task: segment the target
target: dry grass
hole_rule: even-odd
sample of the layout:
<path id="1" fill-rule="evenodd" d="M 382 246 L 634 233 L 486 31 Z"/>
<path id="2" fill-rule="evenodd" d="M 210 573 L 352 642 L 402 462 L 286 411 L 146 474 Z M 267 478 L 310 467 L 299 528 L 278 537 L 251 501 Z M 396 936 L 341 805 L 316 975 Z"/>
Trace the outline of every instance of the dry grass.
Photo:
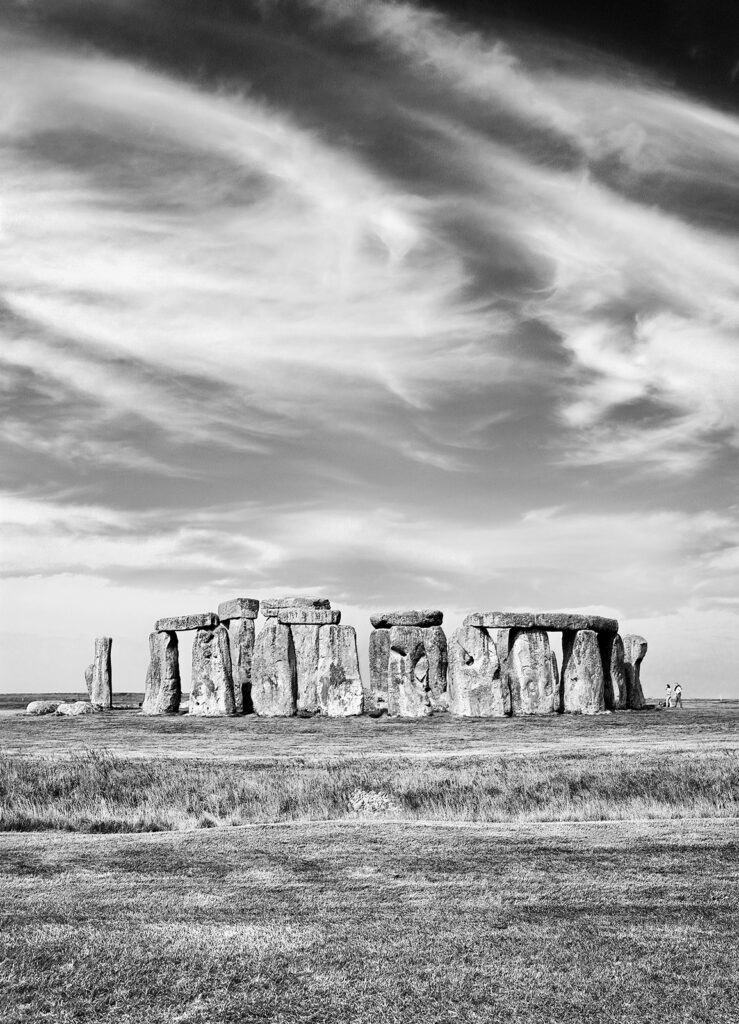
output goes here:
<path id="1" fill-rule="evenodd" d="M 338 819 L 358 816 L 378 819 L 397 818 L 448 821 L 530 821 L 737 816 L 739 805 L 739 754 L 726 752 L 712 754 L 610 755 L 495 757 L 447 760 L 390 758 L 330 762 L 298 762 L 291 765 L 156 758 L 126 758 L 102 752 L 89 752 L 61 758 L 0 755 L 0 829 L 21 831 L 51 829 L 96 832 L 153 831 L 235 825 L 259 822 Z"/>

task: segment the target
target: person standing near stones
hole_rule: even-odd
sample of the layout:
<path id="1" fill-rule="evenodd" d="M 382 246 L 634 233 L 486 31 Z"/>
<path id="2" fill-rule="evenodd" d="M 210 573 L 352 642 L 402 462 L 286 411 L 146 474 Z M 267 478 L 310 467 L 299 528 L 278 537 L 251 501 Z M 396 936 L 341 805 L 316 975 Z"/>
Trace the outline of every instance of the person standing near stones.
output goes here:
<path id="1" fill-rule="evenodd" d="M 664 705 L 668 710 L 671 706 L 672 702 L 672 690 L 670 684 L 667 684 L 665 692 L 665 701 Z"/>
<path id="2" fill-rule="evenodd" d="M 674 702 L 675 708 L 682 708 L 682 691 L 681 684 L 677 683 L 674 688 Z"/>

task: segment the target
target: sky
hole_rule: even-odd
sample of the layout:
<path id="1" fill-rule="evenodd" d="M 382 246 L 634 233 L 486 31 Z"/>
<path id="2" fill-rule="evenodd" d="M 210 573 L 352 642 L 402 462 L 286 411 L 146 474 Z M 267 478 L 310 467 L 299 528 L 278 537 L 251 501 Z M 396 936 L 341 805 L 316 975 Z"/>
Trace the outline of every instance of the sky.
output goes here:
<path id="1" fill-rule="evenodd" d="M 613 5 L 535 2 L 429 4 L 360 0 L 8 0 L 0 10 L 0 450 L 0 688 L 5 691 L 80 690 L 97 635 L 112 635 L 114 688 L 143 690 L 150 630 L 158 617 L 210 610 L 232 596 L 323 595 L 356 627 L 365 670 L 370 611 L 412 607 L 441 607 L 450 632 L 469 611 L 491 609 L 578 610 L 611 615 L 650 641 L 642 676 L 648 694 L 680 679 L 687 696 L 739 697 L 739 14 L 733 3 L 648 0 Z"/>

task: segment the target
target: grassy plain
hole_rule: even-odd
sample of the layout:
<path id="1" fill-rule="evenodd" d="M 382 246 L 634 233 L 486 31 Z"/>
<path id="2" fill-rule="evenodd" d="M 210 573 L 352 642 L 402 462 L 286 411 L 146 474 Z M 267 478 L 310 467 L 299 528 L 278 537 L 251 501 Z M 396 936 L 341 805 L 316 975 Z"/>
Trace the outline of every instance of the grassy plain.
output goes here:
<path id="1" fill-rule="evenodd" d="M 75 719 L 35 718 L 0 709 L 0 969 L 0 1020 L 10 1024 L 112 1021 L 134 1024 L 274 1021 L 278 1024 L 477 1022 L 739 1022 L 739 814 L 739 702 L 693 702 L 685 710 L 519 720 L 372 720 L 146 719 L 130 709 Z"/>

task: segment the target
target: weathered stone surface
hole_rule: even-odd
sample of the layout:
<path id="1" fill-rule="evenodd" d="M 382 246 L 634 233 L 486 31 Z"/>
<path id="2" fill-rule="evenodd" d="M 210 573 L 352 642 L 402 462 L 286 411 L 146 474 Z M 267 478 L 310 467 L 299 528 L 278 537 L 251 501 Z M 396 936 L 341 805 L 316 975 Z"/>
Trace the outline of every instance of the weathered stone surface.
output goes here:
<path id="1" fill-rule="evenodd" d="M 277 621 L 276 617 L 269 617 L 265 626 L 256 638 L 252 664 L 252 702 L 254 711 L 259 715 L 273 717 L 296 715 L 297 681 L 295 649 L 290 627 Z"/>
<path id="2" fill-rule="evenodd" d="M 214 629 L 198 629 L 194 639 L 192 653 L 192 675 L 188 714 L 192 716 L 211 717 L 235 715 L 235 706 L 228 630 L 221 624 Z"/>
<path id="3" fill-rule="evenodd" d="M 237 714 L 252 713 L 251 686 L 253 654 L 255 642 L 255 620 L 250 617 L 230 618 L 228 623 L 229 643 L 231 661 L 235 710 Z"/>
<path id="4" fill-rule="evenodd" d="M 88 694 L 88 698 L 92 693 L 92 686 L 94 671 L 94 663 L 91 663 L 85 670 L 85 681 L 86 687 Z"/>
<path id="5" fill-rule="evenodd" d="M 29 703 L 26 709 L 26 714 L 38 716 L 43 715 L 52 714 L 56 712 L 60 702 L 47 701 L 45 700 L 37 700 Z"/>
<path id="6" fill-rule="evenodd" d="M 645 706 L 645 702 L 640 677 L 641 664 L 648 650 L 647 640 L 642 635 L 630 634 L 623 637 L 624 653 L 624 665 L 626 681 L 627 698 L 627 707 L 639 710 Z"/>
<path id="7" fill-rule="evenodd" d="M 534 628 L 554 632 L 573 631 L 583 629 L 616 633 L 619 629 L 617 620 L 596 616 L 565 613 L 553 613 L 490 611 L 472 613 L 464 619 L 463 624 L 491 629 L 530 629 Z"/>
<path id="8" fill-rule="evenodd" d="M 579 630 L 564 633 L 563 643 L 562 694 L 563 711 L 571 713 L 594 714 L 605 710 L 604 695 L 604 675 L 597 633 L 592 630 Z"/>
<path id="9" fill-rule="evenodd" d="M 316 608 L 280 608 L 277 617 L 280 622 L 290 625 L 338 625 L 341 620 L 341 611 L 328 609 Z"/>
<path id="10" fill-rule="evenodd" d="M 550 647 L 550 658 L 551 662 L 550 669 L 555 685 L 554 704 L 554 711 L 558 713 L 562 711 L 562 696 L 561 679 L 558 667 L 556 653 Z"/>
<path id="11" fill-rule="evenodd" d="M 317 676 L 317 688 L 321 712 L 331 717 L 340 717 L 360 715 L 363 710 L 363 686 L 360 673 L 355 629 L 351 626 L 327 625 L 319 627 L 319 642 Z"/>
<path id="12" fill-rule="evenodd" d="M 448 646 L 446 636 L 440 625 L 423 629 L 423 639 L 425 651 L 428 662 L 428 685 L 432 707 L 437 710 L 448 710 Z"/>
<path id="13" fill-rule="evenodd" d="M 514 715 L 550 714 L 558 710 L 559 702 L 559 680 L 552 674 L 552 655 L 547 632 L 539 629 L 512 631 L 508 662 L 508 682 L 510 690 L 512 711 Z"/>
<path id="14" fill-rule="evenodd" d="M 618 710 L 628 707 L 628 702 L 624 661 L 624 648 L 622 639 L 619 634 L 600 632 L 598 636 L 604 675 L 604 701 L 606 710 Z"/>
<path id="15" fill-rule="evenodd" d="M 449 665 L 448 674 L 449 696 L 449 709 L 452 714 L 467 717 L 502 717 L 510 712 L 510 703 L 508 687 L 502 672 L 496 644 L 490 634 L 484 629 L 473 626 L 462 626 L 454 632 L 449 645 Z"/>
<path id="16" fill-rule="evenodd" d="M 73 717 L 95 713 L 95 709 L 91 702 L 83 701 L 78 701 L 74 702 L 64 702 L 57 705 L 56 714 L 62 716 Z"/>
<path id="17" fill-rule="evenodd" d="M 111 660 L 112 638 L 108 637 L 95 638 L 95 655 L 90 694 L 91 702 L 101 708 L 106 709 L 112 708 L 112 669 Z"/>
<path id="18" fill-rule="evenodd" d="M 156 621 L 155 626 L 155 630 L 164 632 L 181 631 L 189 631 L 201 629 L 214 629 L 218 626 L 220 621 L 218 616 L 213 612 L 204 613 L 189 615 L 165 618 Z"/>
<path id="19" fill-rule="evenodd" d="M 330 609 L 330 603 L 329 599 L 317 597 L 285 597 L 281 598 L 268 599 L 261 601 L 260 610 L 265 617 L 275 617 L 279 615 L 280 610 L 291 608 L 303 608 Z"/>
<path id="20" fill-rule="evenodd" d="M 321 626 L 316 624 L 297 624 L 290 627 L 295 656 L 296 686 L 296 705 L 298 713 L 309 714 L 320 714 L 322 710 L 318 679 L 319 650 Z"/>
<path id="21" fill-rule="evenodd" d="M 397 626 L 415 626 L 423 628 L 427 628 L 441 625 L 443 621 L 443 614 L 442 610 L 425 609 L 421 610 L 413 610 L 376 613 L 370 616 L 371 623 L 376 629 L 385 628 L 391 628 Z"/>
<path id="22" fill-rule="evenodd" d="M 218 617 L 221 622 L 226 622 L 231 620 L 240 618 L 253 619 L 258 616 L 260 604 L 258 600 L 242 597 L 240 597 L 218 604 Z"/>
<path id="23" fill-rule="evenodd" d="M 154 715 L 173 714 L 179 711 L 181 696 L 181 684 L 179 664 L 179 648 L 177 634 L 173 632 L 163 632 L 153 631 L 149 637 L 150 660 L 145 683 L 145 693 L 142 709 L 143 715 Z"/>
<path id="24" fill-rule="evenodd" d="M 423 630 L 415 626 L 395 626 L 390 631 L 390 650 L 388 680 L 388 713 L 392 716 L 414 718 L 427 716 L 432 712 L 428 681 L 428 659 L 425 652 Z"/>
<path id="25" fill-rule="evenodd" d="M 386 629 L 376 629 L 370 634 L 369 645 L 369 663 L 370 673 L 369 686 L 365 699 L 365 712 L 372 714 L 378 714 L 388 710 L 388 680 L 390 656 L 390 631 Z"/>

